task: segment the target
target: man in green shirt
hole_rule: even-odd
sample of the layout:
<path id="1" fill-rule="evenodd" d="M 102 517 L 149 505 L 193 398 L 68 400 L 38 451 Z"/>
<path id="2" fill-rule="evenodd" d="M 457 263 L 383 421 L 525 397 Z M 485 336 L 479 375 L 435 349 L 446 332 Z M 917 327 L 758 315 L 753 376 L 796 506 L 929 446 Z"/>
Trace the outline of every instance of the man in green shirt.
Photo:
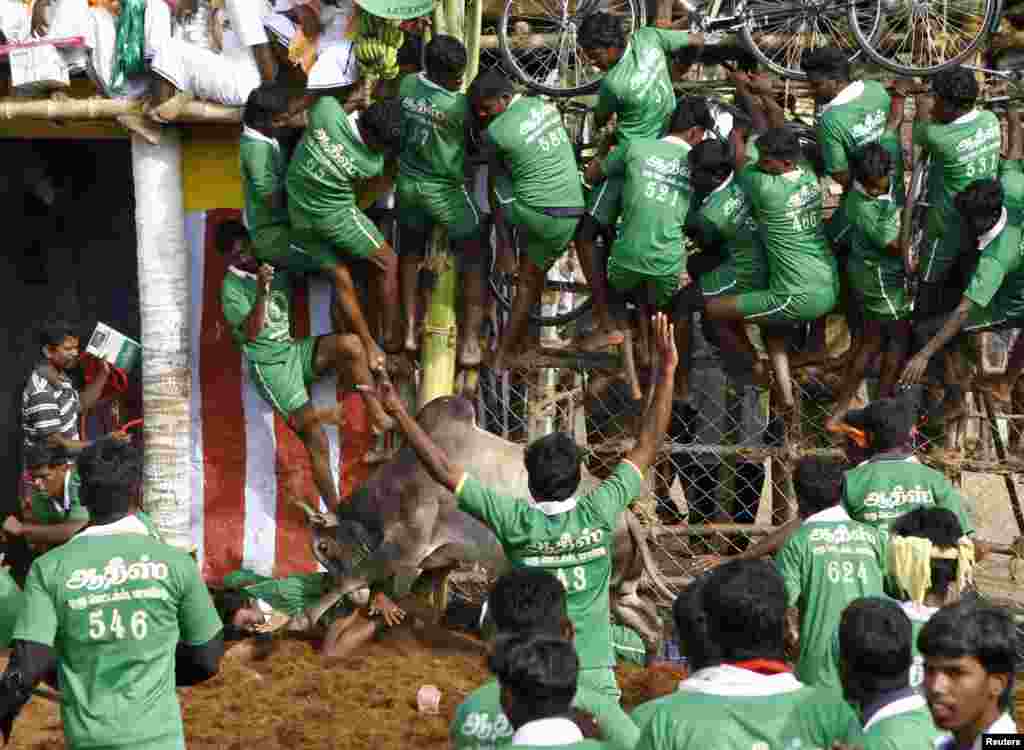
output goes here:
<path id="1" fill-rule="evenodd" d="M 557 432 L 535 441 L 527 449 L 525 459 L 532 499 L 511 498 L 485 486 L 453 463 L 408 413 L 390 384 L 383 385 L 385 408 L 396 417 L 398 425 L 433 478 L 456 494 L 459 509 L 472 515 L 492 529 L 513 567 L 540 567 L 552 572 L 567 589 L 569 615 L 576 630 L 576 645 L 582 666 L 581 683 L 617 698 L 619 694 L 614 675 L 614 654 L 611 639 L 609 589 L 614 532 L 621 514 L 641 494 L 643 474 L 654 459 L 664 439 L 671 414 L 673 380 L 678 361 L 673 329 L 666 316 L 659 314 L 654 319 L 655 341 L 660 359 L 653 394 L 635 447 L 604 482 L 588 494 L 576 495 L 581 478 L 581 453 L 569 435 Z"/>
<path id="2" fill-rule="evenodd" d="M 405 349 L 416 351 L 416 303 L 418 292 L 418 276 L 427 238 L 433 226 L 443 225 L 460 256 L 462 285 L 457 358 L 461 367 L 476 367 L 482 358 L 479 340 L 484 312 L 485 295 L 480 211 L 466 188 L 465 157 L 470 116 L 469 99 L 461 92 L 467 60 L 465 46 L 453 37 L 441 35 L 431 39 L 426 48 L 426 72 L 403 77 L 398 94 L 401 105 L 401 149 L 396 191 L 398 221 L 404 232 L 400 243 L 402 300 L 405 316 Z"/>
<path id="3" fill-rule="evenodd" d="M 0 568 L 0 649 L 10 649 L 12 636 L 17 621 L 24 606 L 24 593 L 10 574 L 7 566 Z"/>
<path id="4" fill-rule="evenodd" d="M 972 546 L 955 514 L 948 509 L 935 507 L 920 507 L 899 517 L 890 528 L 888 543 L 888 572 L 894 588 L 899 595 L 901 608 L 910 620 L 913 630 L 913 663 L 910 674 L 910 686 L 921 691 L 924 675 L 924 660 L 916 646 L 917 638 L 925 623 L 943 606 L 959 600 L 966 585 L 973 580 L 974 556 Z"/>
<path id="5" fill-rule="evenodd" d="M 539 301 L 548 270 L 566 250 L 583 210 L 583 194 L 573 149 L 557 108 L 542 98 L 514 95 L 510 80 L 493 68 L 475 80 L 469 93 L 471 103 L 485 132 L 483 136 L 483 151 L 488 157 L 491 200 L 498 234 L 498 254 L 511 252 L 505 224 L 515 225 L 519 230 L 518 242 L 525 254 L 520 263 L 516 297 L 492 367 L 501 372 L 509 359 L 523 350 L 530 309 Z"/>
<path id="6" fill-rule="evenodd" d="M 23 522 L 13 515 L 8 516 L 3 523 L 4 534 L 22 538 L 31 545 L 48 548 L 65 543 L 89 523 L 89 513 L 80 502 L 80 479 L 76 465 L 67 461 L 62 450 L 49 447 L 44 444 L 36 444 L 25 449 L 24 459 L 35 488 L 32 497 L 32 522 Z"/>
<path id="7" fill-rule="evenodd" d="M 840 504 L 843 473 L 840 463 L 823 459 L 805 458 L 798 463 L 793 478 L 802 525 L 783 545 L 777 556 L 776 563 L 786 585 L 789 616 L 799 622 L 800 644 L 796 673 L 802 683 L 832 688 L 839 688 L 839 656 L 836 652 L 834 635 L 843 611 L 850 602 L 861 597 L 882 595 L 886 564 L 883 541 L 876 530 L 852 520 Z"/>
<path id="8" fill-rule="evenodd" d="M 536 568 L 514 568 L 500 577 L 495 583 L 488 600 L 488 614 L 497 631 L 496 639 L 503 639 L 526 633 L 538 633 L 573 641 L 575 633 L 567 608 L 566 588 L 549 572 Z M 450 729 L 451 745 L 454 750 L 488 750 L 512 745 L 515 729 L 502 709 L 500 690 L 497 680 L 493 680 L 474 690 L 458 707 Z M 632 750 L 638 736 L 636 727 L 615 700 L 580 683 L 571 706 L 593 716 L 608 747 L 617 750 Z"/>
<path id="9" fill-rule="evenodd" d="M 864 736 L 860 743 L 863 750 L 933 750 L 936 740 L 943 735 L 934 725 L 925 701 L 909 683 L 912 659 L 912 623 L 894 601 L 882 598 L 863 598 L 852 602 L 842 615 L 838 630 L 843 690 L 847 700 L 859 709 L 864 725 Z"/>
<path id="10" fill-rule="evenodd" d="M 704 45 L 704 34 L 661 29 L 649 26 L 637 29 L 627 38 L 623 17 L 605 12 L 595 12 L 586 16 L 579 28 L 577 42 L 587 56 L 605 75 L 601 82 L 594 114 L 596 127 L 603 128 L 612 116 L 616 116 L 615 137 L 618 148 L 624 148 L 636 139 L 657 139 L 664 135 L 676 106 L 676 99 L 671 80 L 669 56 L 683 47 Z M 599 232 L 604 232 L 609 240 L 621 212 L 624 175 L 618 174 L 592 180 L 586 211 L 577 230 L 576 245 L 582 268 L 591 290 L 597 325 L 596 335 L 585 343 L 586 348 L 597 348 L 622 342 L 622 333 L 618 331 L 609 309 L 606 272 L 606 258 L 598 256 L 595 240 Z"/>
<path id="11" fill-rule="evenodd" d="M 130 511 L 141 484 L 141 456 L 134 447 L 107 440 L 85 450 L 79 458 L 83 503 L 91 512 L 92 524 L 68 542 L 34 560 L 25 584 L 25 606 L 13 632 L 13 656 L 0 681 L 0 723 L 8 736 L 15 716 L 37 683 L 56 666 L 62 694 L 62 721 L 68 747 L 129 747 L 156 750 L 184 747 L 184 732 L 175 686 L 194 685 L 217 673 L 223 649 L 222 626 L 195 561 L 186 553 L 152 539 Z"/>
<path id="12" fill-rule="evenodd" d="M 962 600 L 939 610 L 923 628 L 918 639 L 918 646 L 925 659 L 924 693 L 935 726 L 953 735 L 936 744 L 936 750 L 982 750 L 985 734 L 1017 734 L 1017 726 L 1010 714 L 1014 675 L 1019 667 L 1018 638 L 1014 621 L 1008 609 L 973 601 Z"/>
<path id="13" fill-rule="evenodd" d="M 692 195 L 689 177 L 688 153 L 693 146 L 704 140 L 706 133 L 713 125 L 706 100 L 694 97 L 680 100 L 671 119 L 668 135 L 659 139 L 638 138 L 618 147 L 602 162 L 595 160 L 587 168 L 588 180 L 601 173 L 610 179 L 622 179 L 622 220 L 608 260 L 607 277 L 610 287 L 620 294 L 631 294 L 640 301 L 649 303 L 657 310 L 672 314 L 672 302 L 687 278 L 687 254 L 684 244 L 684 231 Z M 685 353 L 688 346 L 688 317 L 676 318 L 677 347 Z M 675 398 L 685 400 L 688 394 L 686 373 L 678 373 Z"/>
<path id="14" fill-rule="evenodd" d="M 786 590 L 781 575 L 766 561 L 727 563 L 695 581 L 674 608 L 675 618 L 686 638 L 684 645 L 691 658 L 696 657 L 694 669 L 673 694 L 638 706 L 631 715 L 642 733 L 636 750 L 694 750 L 698 748 L 758 748 L 785 750 L 792 748 L 831 748 L 835 742 L 859 745 L 860 728 L 856 715 L 838 692 L 812 687 L 798 681 L 785 661 Z"/>
<path id="15" fill-rule="evenodd" d="M 309 110 L 307 128 L 289 163 L 286 184 L 293 243 L 324 269 L 342 269 L 334 278 L 342 313 L 350 329 L 359 337 L 368 353 L 371 371 L 377 372 L 385 367 L 385 356 L 372 335 L 358 298 L 358 293 L 344 259 L 366 261 L 386 347 L 394 340 L 396 316 L 399 304 L 397 256 L 374 223 L 362 212 L 356 202 L 356 182 L 380 175 L 384 167 L 385 153 L 393 144 L 398 127 L 397 108 L 387 103 L 376 103 L 362 113 L 346 114 L 342 99 L 346 90 L 324 93 Z"/>
<path id="16" fill-rule="evenodd" d="M 955 206 L 966 229 L 966 236 L 980 253 L 980 258 L 958 305 L 943 321 L 941 315 L 922 321 L 916 328 L 926 335 L 937 330 L 918 353 L 912 357 L 902 373 L 901 381 L 908 384 L 919 382 L 925 373 L 931 358 L 945 348 L 961 331 L 972 332 L 1019 326 L 1024 317 L 1024 257 L 1021 246 L 1021 227 L 1010 224 L 1004 203 L 1002 186 L 996 179 L 981 179 L 973 182 L 955 198 Z"/>
<path id="17" fill-rule="evenodd" d="M 297 341 L 292 338 L 290 310 L 296 277 L 287 270 L 276 272 L 268 264 L 259 264 L 252 255 L 247 231 L 237 222 L 224 222 L 217 229 L 217 248 L 226 258 L 229 266 L 222 283 L 221 304 L 233 336 L 246 358 L 252 381 L 262 397 L 281 415 L 300 438 L 309 453 L 315 483 L 330 511 L 337 511 L 339 498 L 330 467 L 328 442 L 323 423 L 341 423 L 340 407 L 320 411 L 314 407 L 307 387 L 330 370 L 353 385 L 369 385 L 374 381 L 368 366 L 367 353 L 361 340 L 355 334 L 334 334 L 307 337 Z M 372 391 L 362 390 L 372 420 L 380 431 L 390 429 L 393 421 L 384 413 Z"/>

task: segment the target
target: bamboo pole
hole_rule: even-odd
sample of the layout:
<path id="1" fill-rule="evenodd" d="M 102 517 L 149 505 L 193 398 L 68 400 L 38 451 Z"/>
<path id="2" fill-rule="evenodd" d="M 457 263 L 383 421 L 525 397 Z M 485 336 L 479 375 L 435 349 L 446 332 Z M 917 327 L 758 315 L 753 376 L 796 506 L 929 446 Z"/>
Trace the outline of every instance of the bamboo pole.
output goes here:
<path id="1" fill-rule="evenodd" d="M 83 121 L 112 120 L 122 115 L 144 115 L 144 105 L 139 100 L 91 98 L 58 100 L 46 99 L 27 99 L 11 97 L 0 98 L 0 120 L 13 120 L 17 119 Z M 201 101 L 189 101 L 176 122 L 185 123 L 237 124 L 242 120 L 242 109 Z"/>
<path id="2" fill-rule="evenodd" d="M 453 259 L 447 250 L 447 229 L 440 225 L 434 227 L 431 237 L 432 252 L 427 262 L 434 272 L 437 282 L 431 293 L 425 321 L 421 351 L 422 379 L 420 384 L 419 401 L 420 408 L 434 399 L 452 394 L 456 367 L 456 314 L 455 307 L 457 280 L 457 273 Z"/>

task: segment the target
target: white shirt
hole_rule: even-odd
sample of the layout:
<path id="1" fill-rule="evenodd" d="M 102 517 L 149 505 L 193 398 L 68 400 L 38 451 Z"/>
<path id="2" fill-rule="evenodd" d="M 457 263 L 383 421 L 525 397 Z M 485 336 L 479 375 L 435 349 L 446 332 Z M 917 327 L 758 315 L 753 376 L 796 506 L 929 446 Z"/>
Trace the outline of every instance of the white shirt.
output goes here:
<path id="1" fill-rule="evenodd" d="M 1017 733 L 1017 728 L 1015 723 L 1008 713 L 1003 713 L 998 719 L 980 734 L 976 738 L 970 750 L 982 750 L 983 738 L 984 734 L 1013 734 Z M 955 737 L 947 737 L 936 742 L 936 750 L 957 750 L 958 746 Z"/>
<path id="2" fill-rule="evenodd" d="M 579 728 L 571 721 L 562 717 L 554 717 L 528 722 L 520 727 L 513 735 L 511 745 L 555 746 L 570 745 L 582 741 L 584 738 Z"/>

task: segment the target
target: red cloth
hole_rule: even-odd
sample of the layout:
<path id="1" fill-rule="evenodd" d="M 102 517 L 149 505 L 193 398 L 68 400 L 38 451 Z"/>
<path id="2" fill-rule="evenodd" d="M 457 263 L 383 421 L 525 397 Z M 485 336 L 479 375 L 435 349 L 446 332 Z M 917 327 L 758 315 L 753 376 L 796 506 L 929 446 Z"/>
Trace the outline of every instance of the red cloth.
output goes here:
<path id="1" fill-rule="evenodd" d="M 99 400 L 104 400 L 127 391 L 129 385 L 128 374 L 122 369 L 111 365 L 110 373 Z M 90 384 L 97 378 L 101 371 L 100 360 L 90 353 L 82 353 L 81 361 L 86 384 Z"/>
<path id="2" fill-rule="evenodd" d="M 754 659 L 736 662 L 732 662 L 730 666 L 746 669 L 762 675 L 769 675 L 792 672 L 792 668 L 784 662 L 767 659 Z"/>

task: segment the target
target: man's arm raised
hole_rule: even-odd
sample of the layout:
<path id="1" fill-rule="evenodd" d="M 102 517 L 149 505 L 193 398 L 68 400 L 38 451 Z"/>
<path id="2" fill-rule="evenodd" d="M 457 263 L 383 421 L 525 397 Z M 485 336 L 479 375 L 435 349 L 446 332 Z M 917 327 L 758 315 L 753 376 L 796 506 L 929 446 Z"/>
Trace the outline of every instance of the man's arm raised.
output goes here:
<path id="1" fill-rule="evenodd" d="M 653 397 L 644 416 L 643 426 L 636 444 L 626 458 L 639 469 L 644 474 L 654 460 L 660 447 L 664 441 L 671 416 L 675 373 L 678 363 L 678 354 L 675 343 L 674 328 L 666 315 L 659 313 L 652 318 L 658 355 L 660 360 L 653 392 Z"/>
<path id="2" fill-rule="evenodd" d="M 440 484 L 455 492 L 465 473 L 463 468 L 451 462 L 444 450 L 438 446 L 407 411 L 401 398 L 390 382 L 382 382 L 379 387 L 379 396 L 384 410 L 395 419 L 398 429 L 402 432 L 431 476 Z M 367 390 L 370 386 L 357 386 L 361 389 Z"/>

